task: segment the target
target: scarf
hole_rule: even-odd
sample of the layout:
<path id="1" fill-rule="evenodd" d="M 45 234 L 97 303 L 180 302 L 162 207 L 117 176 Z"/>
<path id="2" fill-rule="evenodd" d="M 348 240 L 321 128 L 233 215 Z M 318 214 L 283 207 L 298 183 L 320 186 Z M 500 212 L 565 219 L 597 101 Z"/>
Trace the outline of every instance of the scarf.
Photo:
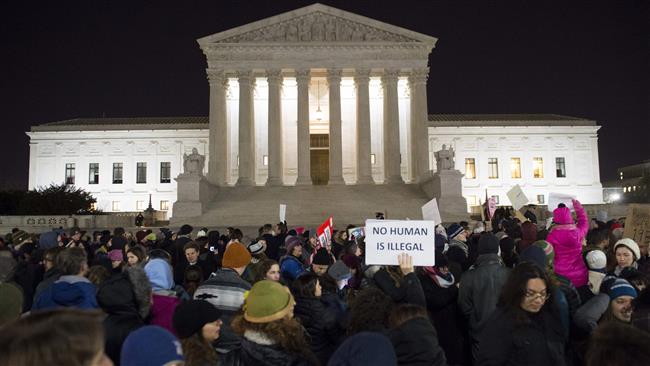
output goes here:
<path id="1" fill-rule="evenodd" d="M 446 275 L 441 273 L 438 267 L 423 267 L 425 272 L 430 279 L 439 287 L 444 288 L 448 288 L 454 284 L 455 280 L 453 275 L 450 271 Z"/>

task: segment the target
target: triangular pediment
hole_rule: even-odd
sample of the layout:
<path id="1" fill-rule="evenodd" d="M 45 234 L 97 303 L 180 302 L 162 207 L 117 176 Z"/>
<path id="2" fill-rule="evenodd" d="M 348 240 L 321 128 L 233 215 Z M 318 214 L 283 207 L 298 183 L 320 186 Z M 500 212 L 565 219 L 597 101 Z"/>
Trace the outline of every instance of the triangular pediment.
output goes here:
<path id="1" fill-rule="evenodd" d="M 202 46 L 218 44 L 275 43 L 304 43 L 377 42 L 420 43 L 435 46 L 436 38 L 345 11 L 317 3 L 312 5 L 264 19 L 225 31 L 201 38 L 197 41 Z"/>

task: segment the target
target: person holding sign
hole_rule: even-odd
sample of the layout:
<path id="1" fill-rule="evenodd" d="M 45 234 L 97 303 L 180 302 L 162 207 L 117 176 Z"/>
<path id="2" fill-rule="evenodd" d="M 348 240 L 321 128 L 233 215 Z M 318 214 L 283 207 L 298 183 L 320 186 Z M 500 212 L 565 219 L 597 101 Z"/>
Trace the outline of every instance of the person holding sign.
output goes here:
<path id="1" fill-rule="evenodd" d="M 405 253 L 400 253 L 398 256 L 398 266 L 383 266 L 380 270 L 376 272 L 373 278 L 378 287 L 396 303 L 407 303 L 426 306 L 424 294 L 419 280 L 414 272 L 413 259 L 411 256 Z"/>
<path id="2" fill-rule="evenodd" d="M 577 288 L 584 286 L 588 283 L 588 270 L 582 257 L 582 240 L 586 236 L 589 226 L 588 219 L 584 209 L 578 200 L 572 201 L 577 217 L 577 224 L 573 221 L 570 208 L 561 203 L 553 212 L 553 221 L 554 225 L 547 237 L 547 241 L 554 247 L 555 254 L 555 272 L 568 278 L 573 284 Z"/>

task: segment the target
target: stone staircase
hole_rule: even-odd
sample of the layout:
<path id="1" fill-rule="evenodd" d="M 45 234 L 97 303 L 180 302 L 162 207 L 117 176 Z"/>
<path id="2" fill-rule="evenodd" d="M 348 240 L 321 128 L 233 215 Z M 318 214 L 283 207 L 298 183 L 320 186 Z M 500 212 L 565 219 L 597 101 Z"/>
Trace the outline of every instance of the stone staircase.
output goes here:
<path id="1" fill-rule="evenodd" d="M 299 226 L 316 227 L 332 214 L 336 226 L 340 228 L 348 224 L 363 224 L 367 218 L 375 218 L 375 212 L 385 212 L 387 219 L 421 219 L 421 206 L 429 200 L 419 186 L 414 184 L 387 185 L 379 184 L 377 185 L 353 185 L 293 186 L 271 187 L 262 186 L 250 187 L 221 187 L 214 198 L 200 217 L 178 219 L 178 223 L 172 216 L 171 225 L 190 223 L 195 226 L 218 227 L 232 226 L 245 227 L 258 227 L 265 223 L 275 223 L 279 221 L 279 204 L 287 204 L 286 219 L 290 226 Z"/>

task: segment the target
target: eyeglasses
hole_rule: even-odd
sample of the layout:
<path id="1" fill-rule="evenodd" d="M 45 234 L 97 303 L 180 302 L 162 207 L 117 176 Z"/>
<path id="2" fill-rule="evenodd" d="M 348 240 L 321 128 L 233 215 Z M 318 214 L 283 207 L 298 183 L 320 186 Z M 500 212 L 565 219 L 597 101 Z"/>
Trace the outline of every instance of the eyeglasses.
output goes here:
<path id="1" fill-rule="evenodd" d="M 525 294 L 526 301 L 527 300 L 532 301 L 538 298 L 542 299 L 544 301 L 548 300 L 550 298 L 551 294 L 545 291 L 540 292 L 536 292 L 531 290 L 528 290 Z"/>

